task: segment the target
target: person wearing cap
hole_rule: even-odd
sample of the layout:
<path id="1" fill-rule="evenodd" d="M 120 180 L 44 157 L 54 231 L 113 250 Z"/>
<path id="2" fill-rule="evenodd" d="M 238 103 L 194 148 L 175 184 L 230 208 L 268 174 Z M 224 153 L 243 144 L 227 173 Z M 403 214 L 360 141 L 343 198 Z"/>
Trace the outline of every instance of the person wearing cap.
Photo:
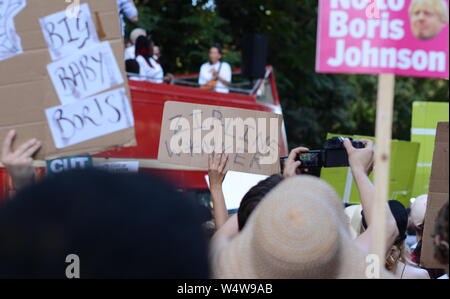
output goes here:
<path id="1" fill-rule="evenodd" d="M 425 194 L 411 200 L 411 209 L 410 218 L 416 233 L 416 243 L 410 248 L 412 249 L 411 256 L 411 260 L 416 263 L 420 265 L 420 257 L 422 246 L 422 241 L 424 226 L 426 210 L 427 202 L 427 194 Z"/>
<path id="2" fill-rule="evenodd" d="M 388 243 L 389 249 L 386 258 L 385 267 L 391 272 L 401 279 L 430 279 L 430 277 L 427 270 L 419 268 L 417 264 L 410 260 L 407 249 L 406 242 L 405 242 L 407 234 L 406 235 L 408 220 L 408 214 L 405 207 L 399 201 L 393 200 L 388 201 L 390 211 L 395 219 L 396 225 L 398 230 L 398 234 L 396 238 L 392 243 Z M 365 230 L 367 226 L 364 210 L 362 211 L 362 225 Z"/>
<path id="3" fill-rule="evenodd" d="M 147 31 L 141 28 L 135 28 L 130 34 L 130 41 L 132 45 L 125 50 L 125 56 L 124 54 L 125 60 L 136 59 L 135 51 L 136 51 L 135 45 L 138 38 L 138 37 L 142 36 L 146 37 L 147 35 Z"/>
<path id="4" fill-rule="evenodd" d="M 366 264 L 365 259 L 369 251 L 373 228 L 370 226 L 359 241 L 352 241 L 343 207 L 335 192 L 327 183 L 310 176 L 294 176 L 287 178 L 277 185 L 256 207 L 239 233 L 238 215 L 232 216 L 212 238 L 210 253 L 213 277 L 219 278 L 369 278 L 365 272 Z M 347 138 L 345 143 L 349 156 L 349 160 L 364 204 L 370 211 L 373 194 L 373 187 L 368 177 L 373 161 L 373 143 L 365 139 L 366 149 L 354 149 Z M 387 237 L 393 240 L 398 233 L 393 216 L 387 208 Z M 378 271 L 379 277 L 393 277 L 383 268 Z"/>
<path id="5" fill-rule="evenodd" d="M 238 224 L 236 215 L 231 217 L 218 233 L 213 237 L 210 256 L 213 278 L 227 279 L 327 279 L 354 278 L 358 279 L 371 278 L 366 275 L 366 261 L 367 252 L 351 240 L 341 202 L 332 187 L 318 178 L 306 175 L 288 177 L 278 184 L 261 202 L 255 209 L 242 231 L 228 240 L 221 238 L 220 234 L 231 234 L 237 231 Z M 382 267 L 379 271 L 379 278 L 394 278 Z"/>

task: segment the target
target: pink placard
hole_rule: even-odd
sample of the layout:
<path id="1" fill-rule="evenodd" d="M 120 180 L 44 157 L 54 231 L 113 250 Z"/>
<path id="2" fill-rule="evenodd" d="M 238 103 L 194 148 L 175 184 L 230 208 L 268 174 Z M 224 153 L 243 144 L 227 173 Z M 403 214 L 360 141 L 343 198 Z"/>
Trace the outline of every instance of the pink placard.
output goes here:
<path id="1" fill-rule="evenodd" d="M 448 0 L 320 0 L 316 65 L 316 71 L 323 73 L 350 73 L 369 74 L 392 73 L 403 76 L 449 78 L 449 62 L 448 58 L 449 46 L 449 15 Z"/>

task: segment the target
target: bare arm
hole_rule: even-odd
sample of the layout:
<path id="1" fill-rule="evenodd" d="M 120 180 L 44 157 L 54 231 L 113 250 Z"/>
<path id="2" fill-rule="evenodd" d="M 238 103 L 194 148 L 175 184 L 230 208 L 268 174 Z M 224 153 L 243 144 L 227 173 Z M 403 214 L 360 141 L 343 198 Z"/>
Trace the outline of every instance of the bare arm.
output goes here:
<path id="1" fill-rule="evenodd" d="M 35 139 L 32 139 L 23 144 L 13 151 L 12 146 L 17 133 L 13 130 L 10 130 L 4 140 L 2 151 L 1 162 L 5 167 L 7 171 L 11 176 L 16 190 L 22 189 L 27 186 L 35 182 L 35 172 L 32 164 L 33 160 L 32 156 L 36 153 L 41 146 L 41 142 Z"/>
<path id="2" fill-rule="evenodd" d="M 239 232 L 239 230 L 237 214 L 234 214 L 234 215 L 230 217 L 222 227 L 218 230 L 216 232 L 213 236 L 211 240 L 211 252 L 212 254 L 216 253 L 221 249 L 227 245 Z"/>
<path id="3" fill-rule="evenodd" d="M 373 218 L 373 204 L 375 195 L 374 187 L 368 176 L 372 170 L 374 153 L 374 145 L 372 141 L 368 140 L 362 140 L 366 145 L 364 149 L 357 149 L 353 147 L 349 139 L 345 139 L 344 143 L 349 157 L 349 161 L 353 176 L 359 191 L 362 206 L 367 225 L 367 230 L 356 239 L 356 242 L 367 250 L 371 250 L 371 237 L 373 233 Z M 399 233 L 397 227 L 395 219 L 391 212 L 388 204 L 386 202 L 386 235 L 388 248 L 394 243 L 394 242 Z"/>
<path id="4" fill-rule="evenodd" d="M 213 158 L 210 154 L 208 158 L 209 168 L 208 173 L 210 184 L 210 190 L 213 203 L 213 211 L 216 228 L 217 231 L 223 226 L 228 219 L 228 212 L 226 206 L 222 188 L 222 183 L 225 177 L 226 173 L 226 166 L 228 159 L 228 155 L 224 154 L 216 154 Z"/>

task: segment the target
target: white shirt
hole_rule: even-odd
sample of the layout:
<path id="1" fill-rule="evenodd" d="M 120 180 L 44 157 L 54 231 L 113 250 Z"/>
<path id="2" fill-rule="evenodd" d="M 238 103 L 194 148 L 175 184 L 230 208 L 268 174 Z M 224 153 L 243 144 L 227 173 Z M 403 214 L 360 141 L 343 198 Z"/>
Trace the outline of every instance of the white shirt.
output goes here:
<path id="1" fill-rule="evenodd" d="M 128 19 L 132 19 L 134 17 L 138 14 L 138 12 L 134 4 L 129 0 L 117 0 L 118 11 L 120 16 L 120 22 L 122 30 L 122 35 L 125 36 L 125 23 L 123 19 L 124 16 L 128 18 Z"/>
<path id="2" fill-rule="evenodd" d="M 127 60 L 131 59 L 135 59 L 135 45 L 133 45 L 131 46 L 125 50 L 125 52 L 124 59 Z"/>
<path id="3" fill-rule="evenodd" d="M 199 77 L 199 81 L 198 83 L 202 86 L 213 79 L 213 75 L 211 71 L 213 68 L 218 73 L 220 68 L 219 78 L 220 77 L 230 83 L 231 83 L 232 79 L 232 73 L 231 66 L 226 62 L 219 62 L 213 65 L 209 63 L 204 63 L 201 67 Z M 215 92 L 225 93 L 229 93 L 229 88 L 220 81 L 218 81 L 215 88 Z"/>
<path id="4" fill-rule="evenodd" d="M 163 69 L 160 64 L 156 62 L 153 58 L 150 58 L 150 61 L 153 67 L 150 67 L 143 56 L 139 55 L 139 56 L 135 58 L 138 63 L 140 68 L 140 72 L 139 75 L 143 77 L 142 80 L 147 81 L 154 83 L 163 83 L 164 81 L 164 73 Z"/>

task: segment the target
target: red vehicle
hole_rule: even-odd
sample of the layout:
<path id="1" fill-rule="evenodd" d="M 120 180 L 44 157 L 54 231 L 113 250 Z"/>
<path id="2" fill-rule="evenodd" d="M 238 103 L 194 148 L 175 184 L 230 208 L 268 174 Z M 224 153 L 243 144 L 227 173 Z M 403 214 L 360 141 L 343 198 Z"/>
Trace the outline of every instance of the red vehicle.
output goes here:
<path id="1" fill-rule="evenodd" d="M 224 94 L 198 88 L 197 81 L 197 74 L 177 76 L 172 80 L 172 84 L 155 84 L 143 81 L 129 80 L 135 121 L 136 135 L 138 146 L 114 150 L 94 155 L 94 162 L 101 161 L 139 161 L 140 172 L 157 175 L 173 182 L 181 189 L 198 193 L 207 193 L 208 189 L 205 179 L 206 172 L 186 167 L 160 163 L 157 159 L 160 135 L 160 130 L 163 113 L 163 109 L 165 101 L 174 101 L 223 106 L 271 112 L 282 114 L 276 86 L 275 78 L 272 67 L 266 67 L 266 78 L 252 83 L 244 80 L 239 83 L 240 70 L 234 70 L 233 75 L 233 84 L 230 88 L 230 93 Z M 0 197 L 9 193 L 11 189 L 10 179 L 3 168 L 0 168 Z M 281 146 L 281 155 L 286 155 L 288 150 L 284 125 L 282 131 L 283 142 Z M 40 173 L 44 173 L 44 162 L 35 161 Z"/>

